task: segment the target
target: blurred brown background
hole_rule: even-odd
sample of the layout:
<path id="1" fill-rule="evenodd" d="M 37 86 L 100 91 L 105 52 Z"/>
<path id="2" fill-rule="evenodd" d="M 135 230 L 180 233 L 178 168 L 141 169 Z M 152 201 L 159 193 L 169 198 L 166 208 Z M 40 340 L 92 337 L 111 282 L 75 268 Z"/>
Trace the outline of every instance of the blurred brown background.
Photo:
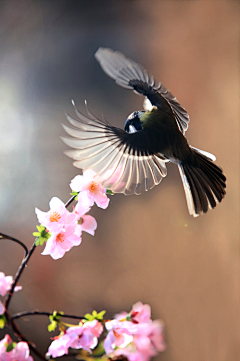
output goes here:
<path id="1" fill-rule="evenodd" d="M 40 256 L 43 247 L 37 248 L 20 282 L 24 289 L 13 297 L 10 309 L 14 312 L 36 309 L 48 311 L 56 310 L 83 315 L 88 311 L 107 309 L 109 317 L 122 310 L 130 310 L 133 303 L 140 300 L 152 306 L 153 318 L 162 318 L 166 324 L 167 350 L 156 358 L 162 361 L 236 361 L 240 359 L 239 338 L 239 98 L 240 83 L 239 60 L 239 1 L 159 1 L 155 0 L 67 1 L 1 0 L 0 5 L 0 177 L 0 231 L 23 240 L 29 248 L 34 240 L 32 234 L 37 223 L 34 207 L 47 211 L 51 196 L 57 196 L 66 202 L 70 192 L 68 184 L 78 172 L 62 151 L 66 148 L 58 136 L 64 134 L 61 123 L 66 122 L 64 110 L 74 115 L 70 100 L 74 99 L 79 109 L 84 112 L 84 99 L 88 100 L 89 107 L 99 118 L 103 112 L 105 117 L 113 125 L 123 127 L 126 118 L 134 110 L 142 109 L 142 98 L 118 86 L 102 72 L 93 55 L 99 46 L 115 48 L 142 64 L 175 95 L 191 116 L 187 137 L 191 145 L 215 154 L 228 179 L 226 197 L 216 209 L 196 219 L 191 218 L 188 214 L 182 183 L 176 165 L 168 165 L 168 175 L 158 187 L 138 197 L 114 195 L 107 211 L 93 206 L 91 213 L 99 221 L 95 238 L 84 233 L 82 245 L 74 248 L 61 259 L 55 262 L 50 256 Z M 46 352 L 50 335 L 46 330 L 47 318 L 29 318 L 19 322 L 24 333 L 39 346 L 42 352 Z M 14 275 L 23 254 L 19 246 L 7 241 L 1 241 L 0 271 Z"/>

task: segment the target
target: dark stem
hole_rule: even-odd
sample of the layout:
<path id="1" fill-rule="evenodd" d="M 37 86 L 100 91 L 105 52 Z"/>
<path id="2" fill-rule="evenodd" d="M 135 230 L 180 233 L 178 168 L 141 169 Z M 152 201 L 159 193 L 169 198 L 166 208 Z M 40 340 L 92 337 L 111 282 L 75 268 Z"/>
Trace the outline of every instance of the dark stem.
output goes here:
<path id="1" fill-rule="evenodd" d="M 30 342 L 30 341 L 26 339 L 24 335 L 22 335 L 19 329 L 19 326 L 11 319 L 10 315 L 8 315 L 8 312 L 6 312 L 5 315 L 7 315 L 10 320 L 11 327 L 14 333 L 18 338 L 21 341 L 23 341 L 27 343 L 29 347 L 30 350 L 42 360 L 46 360 L 45 356 L 40 353 L 36 348 L 35 344 Z"/>
<path id="2" fill-rule="evenodd" d="M 43 315 L 48 317 L 52 315 L 52 313 L 39 311 L 35 310 L 36 311 L 24 312 L 18 313 L 13 315 L 11 318 L 13 321 L 13 319 L 17 319 L 26 316 L 39 315 Z M 59 316 L 65 318 L 77 319 L 82 320 L 80 319 L 85 319 L 85 317 L 73 315 L 68 315 L 66 314 L 62 315 L 61 313 L 57 313 L 56 316 Z"/>
<path id="3" fill-rule="evenodd" d="M 30 250 L 27 255 L 22 261 L 15 276 L 12 286 L 5 301 L 5 307 L 6 311 L 7 311 L 12 297 L 14 292 L 14 289 L 25 267 L 26 266 L 28 261 L 33 253 L 36 247 L 34 242 Z"/>
<path id="4" fill-rule="evenodd" d="M 13 241 L 19 244 L 24 248 L 25 252 L 25 256 L 22 261 L 15 276 L 11 289 L 8 291 L 8 295 L 4 303 L 5 309 L 5 313 L 7 320 L 7 321 L 11 326 L 14 333 L 21 341 L 24 341 L 28 343 L 29 347 L 33 353 L 34 353 L 43 360 L 46 360 L 44 356 L 39 353 L 32 343 L 27 340 L 21 333 L 18 326 L 13 320 L 11 316 L 8 312 L 9 305 L 14 292 L 14 289 L 20 278 L 25 268 L 36 247 L 35 243 L 37 239 L 37 237 L 35 240 L 30 250 L 28 251 L 27 247 L 20 241 L 12 237 L 0 233 L 0 238 L 5 238 Z M 65 205 L 66 209 L 74 200 L 76 196 L 72 196 L 66 203 Z M 17 318 L 22 317 L 20 316 L 18 317 L 14 317 Z"/>
<path id="5" fill-rule="evenodd" d="M 65 208 L 68 208 L 70 204 L 74 201 L 76 196 L 72 196 L 65 204 Z"/>
<path id="6" fill-rule="evenodd" d="M 0 239 L 7 239 L 13 241 L 17 243 L 23 247 L 25 251 L 25 257 L 26 257 L 28 253 L 28 249 L 25 244 L 18 240 L 13 237 L 6 235 L 2 233 L 0 233 Z"/>
<path id="7" fill-rule="evenodd" d="M 36 247 L 35 243 L 37 239 L 38 238 L 36 238 L 29 252 L 30 253 L 27 253 L 25 257 L 22 261 L 16 274 L 11 288 L 9 292 L 8 291 L 8 296 L 5 302 L 5 306 L 6 310 L 8 310 L 9 304 L 14 291 L 14 289 L 16 285 L 19 280 L 22 273 L 29 260 L 33 253 Z M 74 201 L 75 197 L 76 196 L 72 196 L 66 203 L 65 206 L 66 208 Z M 21 242 L 17 240 L 16 241 L 21 244 Z M 9 238 L 14 240 L 16 239 L 11 238 L 8 236 Z M 27 248 L 26 249 L 27 251 Z"/>

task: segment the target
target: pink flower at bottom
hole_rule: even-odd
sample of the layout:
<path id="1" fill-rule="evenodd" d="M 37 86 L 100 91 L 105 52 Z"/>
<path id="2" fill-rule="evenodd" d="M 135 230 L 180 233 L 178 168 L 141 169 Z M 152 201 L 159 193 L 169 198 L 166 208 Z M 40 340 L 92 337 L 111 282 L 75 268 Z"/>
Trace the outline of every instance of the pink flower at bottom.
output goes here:
<path id="1" fill-rule="evenodd" d="M 64 335 L 58 336 L 50 345 L 46 356 L 58 357 L 68 353 L 68 348 L 78 349 L 82 348 L 87 351 L 91 353 L 91 348 L 92 350 L 96 346 L 98 342 L 98 338 L 101 334 L 103 330 L 102 324 L 96 320 L 92 320 L 94 321 L 89 321 L 85 323 L 78 326 L 69 327 Z"/>
<path id="2" fill-rule="evenodd" d="M 162 322 L 158 320 L 154 321 L 151 320 L 151 309 L 149 305 L 138 302 L 134 304 L 130 313 L 123 312 L 115 316 L 114 320 L 105 322 L 105 326 L 108 331 L 108 333 L 104 341 L 104 348 L 107 355 L 111 358 L 115 358 L 121 356 L 125 356 L 130 361 L 148 361 L 159 352 L 164 351 L 166 348 L 163 330 L 164 330 L 164 326 Z"/>
<path id="3" fill-rule="evenodd" d="M 151 307 L 147 304 L 144 305 L 142 302 L 138 302 L 134 304 L 132 309 L 130 313 L 133 322 L 137 323 L 148 322 L 150 321 L 151 313 Z"/>
<path id="4" fill-rule="evenodd" d="M 152 357 L 157 355 L 158 352 L 163 352 L 166 348 L 163 332 L 163 324 L 158 320 L 156 321 L 152 321 L 145 323 L 137 324 L 135 329 L 132 329 L 132 335 L 133 337 L 132 342 L 125 346 L 126 347 L 121 346 L 114 350 L 114 351 L 110 356 L 115 357 L 122 355 L 127 357 L 129 361 L 149 361 Z"/>
<path id="5" fill-rule="evenodd" d="M 86 322 L 82 325 L 77 326 L 73 327 L 70 327 L 67 331 L 68 334 L 73 333 L 79 336 L 78 337 L 72 344 L 71 347 L 74 348 L 79 349 L 81 348 L 91 353 L 91 349 L 95 348 L 97 346 L 98 342 L 98 338 L 101 334 L 103 330 L 103 327 L 101 323 L 96 320 Z"/>
<path id="6" fill-rule="evenodd" d="M 33 359 L 30 355 L 28 344 L 25 342 L 21 342 L 17 343 L 15 347 L 10 351 L 8 352 L 6 351 L 8 346 L 12 344 L 12 340 L 8 334 L 0 341 L 0 360 L 3 361 L 33 361 Z"/>
<path id="7" fill-rule="evenodd" d="M 68 354 L 68 350 L 69 348 L 78 336 L 75 334 L 69 334 L 65 333 L 64 335 L 57 337 L 56 338 L 51 344 L 48 349 L 48 351 L 46 355 L 48 357 L 50 356 L 55 357 L 64 356 L 62 355 Z"/>
<path id="8" fill-rule="evenodd" d="M 77 246 L 80 245 L 81 241 L 81 237 L 76 234 L 75 235 L 77 223 L 74 225 L 67 225 L 58 232 L 52 232 L 51 237 L 49 238 L 47 242 L 44 251 L 40 254 L 45 255 L 49 255 L 55 260 L 63 257 L 66 252 L 70 250 L 73 246 Z"/>
<path id="9" fill-rule="evenodd" d="M 123 348 L 133 341 L 133 337 L 132 335 L 135 328 L 135 326 L 132 322 L 126 321 L 121 321 L 114 319 L 116 320 L 108 321 L 105 324 L 106 329 L 109 331 L 104 341 L 104 348 L 106 352 L 107 355 L 111 354 L 116 349 L 114 348 L 119 347 Z"/>
<path id="10" fill-rule="evenodd" d="M 0 294 L 1 296 L 5 296 L 6 294 L 11 288 L 13 281 L 13 277 L 11 276 L 4 276 L 6 275 L 2 272 L 0 272 Z M 16 286 L 14 289 L 15 293 L 23 288 L 20 286 Z"/>

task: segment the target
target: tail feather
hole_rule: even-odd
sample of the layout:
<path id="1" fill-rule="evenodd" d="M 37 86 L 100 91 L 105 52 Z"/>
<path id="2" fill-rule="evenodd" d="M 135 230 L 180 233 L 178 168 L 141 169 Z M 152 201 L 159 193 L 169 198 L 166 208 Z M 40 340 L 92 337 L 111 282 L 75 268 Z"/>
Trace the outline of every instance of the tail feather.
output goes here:
<path id="1" fill-rule="evenodd" d="M 189 213 L 195 217 L 206 212 L 210 209 L 215 208 L 217 203 L 221 202 L 226 192 L 225 190 L 226 186 L 226 178 L 221 168 L 214 164 L 212 160 L 196 149 L 192 149 L 195 161 L 194 164 L 184 163 L 178 165 L 183 184 L 188 206 Z"/>
<path id="2" fill-rule="evenodd" d="M 202 165 L 202 169 L 206 169 L 205 170 L 209 175 L 213 179 L 218 181 L 217 185 L 219 182 L 222 187 L 219 188 L 221 189 L 226 187 L 226 178 L 222 172 L 222 170 L 219 166 L 217 169 L 212 167 L 212 164 L 205 163 L 205 160 L 204 160 Z M 214 163 L 213 165 L 215 166 Z"/>
<path id="3" fill-rule="evenodd" d="M 188 166 L 186 166 L 185 169 L 184 169 L 188 179 L 191 179 L 191 185 L 190 183 L 191 190 L 195 189 L 197 194 L 194 193 L 194 202 L 196 205 L 195 207 L 199 214 L 202 210 L 205 214 L 207 212 L 208 208 L 208 202 L 205 190 L 204 183 L 197 177 L 195 172 L 192 172 L 192 168 Z"/>
<path id="4" fill-rule="evenodd" d="M 224 189 L 225 187 L 225 183 L 222 184 L 221 180 L 217 179 L 216 178 L 212 176 L 212 174 L 205 169 L 204 168 L 202 169 L 198 169 L 197 172 L 201 178 L 202 177 L 205 181 L 205 182 L 212 191 L 218 202 L 219 202 L 222 200 L 223 196 L 225 193 Z M 218 182 L 219 184 L 216 183 Z"/>
<path id="5" fill-rule="evenodd" d="M 226 186 L 225 181 L 226 183 L 226 178 L 224 174 L 223 173 L 221 168 L 215 164 L 214 164 L 212 160 L 198 152 L 195 148 L 193 151 L 196 156 L 197 153 L 197 157 L 199 161 L 201 158 L 201 160 L 209 170 L 212 170 L 214 176 L 216 173 L 223 182 L 226 188 Z"/>
<path id="6" fill-rule="evenodd" d="M 198 169 L 197 172 L 199 177 L 203 177 L 204 181 L 205 181 L 204 185 L 206 194 L 211 207 L 212 208 L 214 208 L 216 206 L 216 202 L 218 202 L 218 200 L 216 201 L 217 196 L 214 195 L 217 193 L 218 193 L 218 189 L 216 188 L 214 184 L 206 175 L 201 169 Z M 212 188 L 212 192 L 211 190 Z"/>

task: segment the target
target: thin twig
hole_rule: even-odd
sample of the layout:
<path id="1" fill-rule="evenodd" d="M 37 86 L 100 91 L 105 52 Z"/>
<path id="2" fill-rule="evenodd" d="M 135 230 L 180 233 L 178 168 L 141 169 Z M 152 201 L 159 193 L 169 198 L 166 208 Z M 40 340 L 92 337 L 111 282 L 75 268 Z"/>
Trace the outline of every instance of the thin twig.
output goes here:
<path id="1" fill-rule="evenodd" d="M 14 292 L 14 289 L 19 280 L 22 273 L 29 260 L 35 249 L 36 248 L 35 241 L 34 242 L 26 257 L 23 259 L 20 265 L 16 274 L 13 282 L 10 291 L 8 291 L 8 295 L 5 301 L 5 309 L 8 310 L 9 304 Z"/>
<path id="2" fill-rule="evenodd" d="M 65 204 L 65 208 L 68 208 L 70 204 L 74 201 L 76 196 L 72 196 Z"/>
<path id="3" fill-rule="evenodd" d="M 20 241 L 19 240 L 14 238 L 14 237 L 9 236 L 2 233 L 0 233 L 0 239 L 5 239 L 10 240 L 17 243 L 23 247 L 25 251 L 25 255 L 24 258 L 26 257 L 28 253 L 28 249 L 25 244 Z"/>
<path id="4" fill-rule="evenodd" d="M 14 321 L 14 317 L 11 316 L 8 311 L 9 305 L 14 292 L 14 289 L 20 278 L 24 269 L 33 253 L 36 247 L 35 243 L 37 239 L 37 237 L 35 240 L 30 250 L 28 251 L 27 247 L 20 241 L 12 237 L 0 233 L 0 238 L 5 239 L 3 238 L 8 239 L 13 241 L 19 244 L 24 248 L 25 252 L 25 256 L 22 261 L 14 278 L 11 288 L 8 292 L 8 295 L 4 303 L 5 309 L 5 313 L 7 320 L 8 323 L 10 323 L 12 329 L 15 335 L 22 341 L 24 341 L 28 343 L 29 347 L 33 353 L 43 360 L 47 359 L 35 348 L 31 342 L 26 339 L 24 335 L 22 335 L 17 324 Z M 65 205 L 66 208 L 74 201 L 75 197 L 76 196 L 74 196 L 69 199 Z M 15 317 L 16 318 L 22 317 L 20 315 L 19 317 Z M 18 313 L 14 316 L 19 315 Z"/>
<path id="5" fill-rule="evenodd" d="M 9 304 L 14 291 L 14 289 L 16 285 L 19 280 L 22 273 L 29 260 L 33 253 L 36 247 L 35 243 L 37 239 L 38 238 L 36 238 L 29 252 L 26 256 L 22 261 L 16 274 L 11 288 L 9 292 L 8 291 L 8 296 L 5 302 L 5 306 L 6 310 L 8 310 Z M 73 196 L 66 202 L 65 206 L 66 208 L 74 201 L 75 197 L 76 196 Z M 15 240 L 19 242 L 21 241 Z"/>
<path id="6" fill-rule="evenodd" d="M 11 318 L 12 319 L 17 319 L 25 316 L 40 315 L 44 315 L 48 317 L 52 315 L 52 313 L 48 312 L 39 311 L 35 310 L 36 311 L 24 312 L 18 313 L 13 315 Z M 60 316 L 64 318 L 79 319 L 85 319 L 85 317 L 73 315 L 69 315 L 65 314 L 57 313 L 56 316 Z"/>

